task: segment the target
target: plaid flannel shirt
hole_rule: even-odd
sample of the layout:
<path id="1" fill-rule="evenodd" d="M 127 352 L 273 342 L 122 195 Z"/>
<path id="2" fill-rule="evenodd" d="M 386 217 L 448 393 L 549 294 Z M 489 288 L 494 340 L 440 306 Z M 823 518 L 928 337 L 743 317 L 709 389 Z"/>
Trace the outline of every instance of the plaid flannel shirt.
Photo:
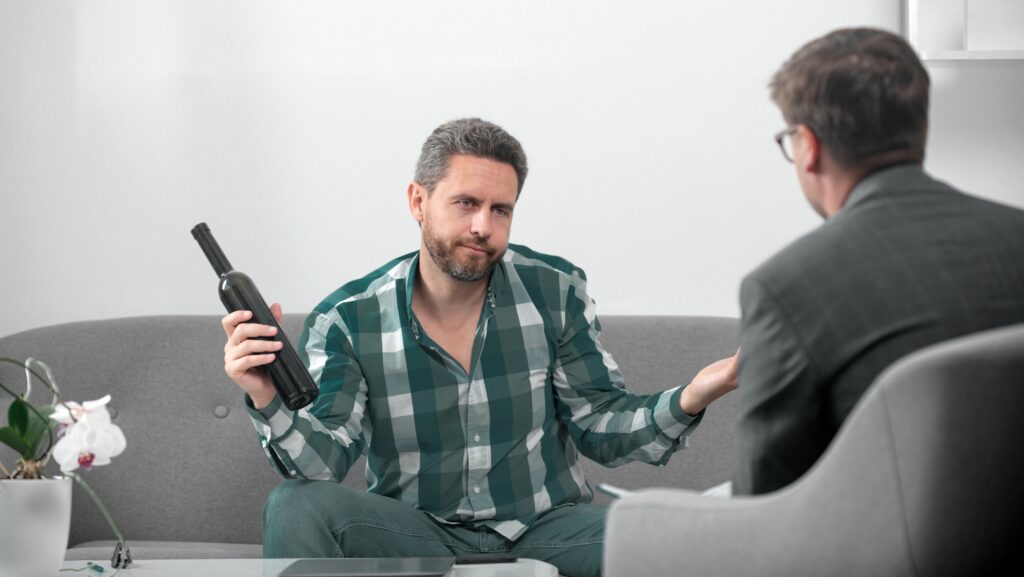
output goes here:
<path id="1" fill-rule="evenodd" d="M 248 399 L 251 417 L 270 461 L 285 477 L 341 481 L 361 454 L 367 456 L 365 475 L 369 491 L 403 501 L 445 523 L 487 526 L 513 541 L 542 513 L 560 505 L 591 501 L 592 495 L 579 462 L 579 453 L 611 468 L 635 460 L 660 465 L 685 444 L 685 437 L 701 420 L 680 410 L 681 385 L 656 395 L 633 395 L 624 388 L 622 375 L 599 341 L 600 326 L 593 301 L 587 294 L 585 273 L 567 261 L 512 244 L 492 272 L 473 345 L 470 372 L 426 335 L 412 311 L 412 298 L 419 253 L 405 255 L 330 294 L 308 317 L 297 348 L 321 392 L 314 405 L 292 412 L 278 399 L 257 412 Z"/>

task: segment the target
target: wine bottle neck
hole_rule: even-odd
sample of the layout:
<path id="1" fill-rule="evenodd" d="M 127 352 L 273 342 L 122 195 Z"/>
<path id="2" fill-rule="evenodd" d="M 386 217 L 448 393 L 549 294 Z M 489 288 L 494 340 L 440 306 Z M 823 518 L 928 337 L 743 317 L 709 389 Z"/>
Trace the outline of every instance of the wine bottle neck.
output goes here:
<path id="1" fill-rule="evenodd" d="M 199 223 L 192 230 L 192 234 L 198 243 L 218 276 L 222 275 L 233 270 L 232 266 L 212 234 L 208 226 L 204 223 Z"/>

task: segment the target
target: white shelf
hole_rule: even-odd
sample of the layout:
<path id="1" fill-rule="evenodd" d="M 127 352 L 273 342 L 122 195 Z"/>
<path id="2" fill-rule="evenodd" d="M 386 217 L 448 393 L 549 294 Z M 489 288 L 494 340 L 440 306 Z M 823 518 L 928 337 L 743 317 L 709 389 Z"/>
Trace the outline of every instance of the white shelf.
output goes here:
<path id="1" fill-rule="evenodd" d="M 1013 60 L 1024 59 L 1024 50 L 920 50 L 919 52 L 922 60 L 927 61 L 958 60 L 958 61 L 971 60 Z"/>
<path id="2" fill-rule="evenodd" d="M 969 61 L 1024 60 L 1024 51 L 1017 31 L 1022 28 L 1024 15 L 1019 5 L 1010 5 L 1008 9 L 993 11 L 995 0 L 901 0 L 901 28 L 905 37 L 924 61 Z M 971 20 L 980 14 L 986 15 L 985 19 Z M 975 44 L 980 48 L 968 49 L 968 44 Z M 1005 22 L 996 20 L 1004 15 L 1008 18 Z"/>

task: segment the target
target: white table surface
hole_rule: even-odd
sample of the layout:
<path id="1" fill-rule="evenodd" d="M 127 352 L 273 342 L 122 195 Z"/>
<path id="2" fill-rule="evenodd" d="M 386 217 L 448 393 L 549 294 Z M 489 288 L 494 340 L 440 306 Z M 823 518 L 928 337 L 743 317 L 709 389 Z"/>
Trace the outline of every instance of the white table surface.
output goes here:
<path id="1" fill-rule="evenodd" d="M 295 559 L 195 559 L 185 560 L 136 560 L 129 568 L 118 571 L 116 577 L 275 577 Z M 449 575 L 453 577 L 557 577 L 557 569 L 552 565 L 532 559 L 519 559 L 515 563 L 456 565 Z M 99 565 L 105 570 L 101 573 L 92 570 L 66 571 L 86 567 L 86 561 L 66 561 L 57 577 L 111 577 L 114 573 L 107 561 Z"/>

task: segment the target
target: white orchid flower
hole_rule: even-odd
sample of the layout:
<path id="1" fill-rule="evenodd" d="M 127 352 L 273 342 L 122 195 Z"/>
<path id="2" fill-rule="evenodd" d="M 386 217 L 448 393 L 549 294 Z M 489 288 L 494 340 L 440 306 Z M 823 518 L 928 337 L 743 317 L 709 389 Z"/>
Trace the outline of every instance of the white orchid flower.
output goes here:
<path id="1" fill-rule="evenodd" d="M 105 407 L 111 400 L 111 395 L 107 395 L 94 401 L 87 401 L 82 404 L 76 402 L 70 401 L 57 405 L 50 417 L 62 424 L 70 426 L 78 421 L 89 419 L 96 425 L 103 426 L 110 423 L 109 414 Z"/>
<path id="2" fill-rule="evenodd" d="M 112 423 L 106 406 L 111 399 L 108 395 L 100 399 L 81 404 L 68 402 L 58 406 L 51 417 L 65 426 L 64 434 L 53 448 L 52 456 L 60 466 L 62 472 L 69 473 L 81 467 L 88 469 L 94 466 L 102 466 L 110 463 L 112 458 L 122 453 L 126 446 L 125 438 L 120 428 Z"/>

